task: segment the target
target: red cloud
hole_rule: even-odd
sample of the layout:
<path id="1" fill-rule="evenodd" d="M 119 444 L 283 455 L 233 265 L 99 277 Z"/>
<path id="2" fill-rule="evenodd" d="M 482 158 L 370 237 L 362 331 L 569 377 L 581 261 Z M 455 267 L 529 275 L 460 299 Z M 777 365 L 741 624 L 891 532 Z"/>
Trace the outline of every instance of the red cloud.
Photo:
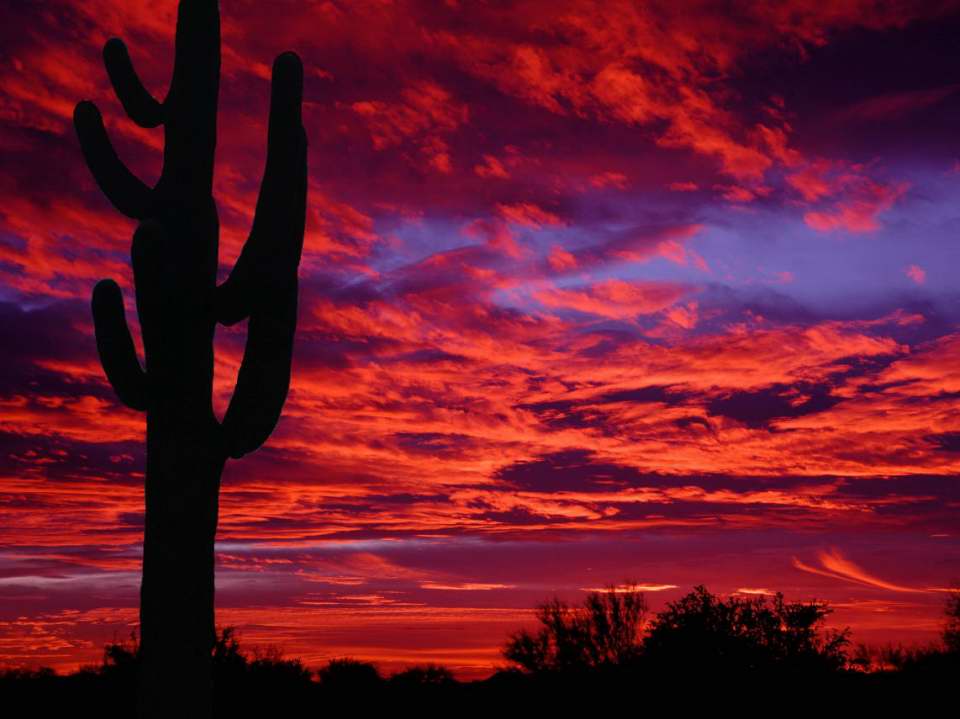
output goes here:
<path id="1" fill-rule="evenodd" d="M 611 171 L 595 174 L 588 179 L 591 186 L 598 188 L 615 187 L 619 189 L 626 189 L 628 182 L 628 178 L 624 173 Z"/>
<path id="2" fill-rule="evenodd" d="M 863 121 L 876 121 L 903 116 L 936 105 L 960 89 L 960 84 L 951 84 L 946 86 L 927 89 L 888 93 L 861 101 L 837 113 L 837 118 L 844 121 L 850 120 Z"/>
<path id="3" fill-rule="evenodd" d="M 487 178 L 508 179 L 510 175 L 508 171 L 501 161 L 494 156 L 490 155 L 483 155 L 483 164 L 479 164 L 474 167 L 474 171 L 479 177 Z"/>
<path id="4" fill-rule="evenodd" d="M 546 289 L 535 292 L 534 297 L 547 306 L 573 309 L 583 312 L 613 319 L 628 319 L 639 315 L 655 313 L 672 305 L 689 292 L 689 287 L 666 283 L 634 283 L 617 280 L 610 280 L 582 289 Z"/>
<path id="5" fill-rule="evenodd" d="M 926 280 L 926 273 L 924 269 L 917 265 L 913 264 L 906 268 L 905 273 L 912 281 L 919 285 L 923 285 Z"/>
<path id="6" fill-rule="evenodd" d="M 840 229 L 855 233 L 871 232 L 879 229 L 878 215 L 890 208 L 909 189 L 909 185 L 903 182 L 885 183 L 868 177 L 864 166 L 822 159 L 810 162 L 798 171 L 786 176 L 786 182 L 808 203 L 828 203 L 820 209 L 807 211 L 804 215 L 805 224 L 818 231 L 827 232 Z"/>
<path id="7" fill-rule="evenodd" d="M 850 190 L 848 195 L 826 210 L 807 212 L 804 216 L 805 223 L 817 231 L 826 232 L 840 229 L 855 233 L 873 232 L 879 229 L 878 215 L 891 208 L 896 201 L 909 189 L 908 183 L 899 183 L 892 185 L 885 185 L 865 178 Z"/>
<path id="8" fill-rule="evenodd" d="M 532 203 L 518 203 L 514 204 L 497 204 L 497 212 L 509 222 L 535 229 L 539 229 L 546 225 L 560 225 L 564 224 L 560 217 Z"/>
<path id="9" fill-rule="evenodd" d="M 452 95 L 439 85 L 429 81 L 423 81 L 402 91 L 400 102 L 390 102 L 379 100 L 358 101 L 351 104 L 352 110 L 366 122 L 369 127 L 374 147 L 381 151 L 409 140 L 418 146 L 428 165 L 439 172 L 448 173 L 452 171 L 449 146 L 443 136 L 454 131 L 469 119 L 468 107 L 463 103 L 454 99 Z"/>
<path id="10" fill-rule="evenodd" d="M 402 142 L 408 138 L 421 136 L 433 132 L 450 133 L 469 119 L 469 113 L 466 105 L 453 99 L 451 94 L 435 83 L 424 82 L 401 91 L 401 101 L 393 103 L 381 101 L 357 101 L 350 106 L 369 126 L 374 146 L 378 149 L 384 149 Z"/>

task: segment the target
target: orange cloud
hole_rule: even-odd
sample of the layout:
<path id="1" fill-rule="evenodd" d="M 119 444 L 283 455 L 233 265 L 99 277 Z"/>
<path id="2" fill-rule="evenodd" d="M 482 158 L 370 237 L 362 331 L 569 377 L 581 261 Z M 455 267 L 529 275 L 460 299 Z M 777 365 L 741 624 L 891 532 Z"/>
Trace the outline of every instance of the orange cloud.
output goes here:
<path id="1" fill-rule="evenodd" d="M 736 593 L 740 594 L 762 596 L 773 596 L 776 592 L 765 588 L 757 588 L 741 587 L 736 590 Z"/>
<path id="2" fill-rule="evenodd" d="M 487 591 L 512 588 L 514 585 L 495 583 L 487 583 L 467 582 L 451 584 L 447 583 L 428 582 L 424 582 L 420 584 L 421 589 L 444 591 Z"/>
<path id="3" fill-rule="evenodd" d="M 606 593 L 612 591 L 615 593 L 627 593 L 636 591 L 643 592 L 651 592 L 655 593 L 679 588 L 678 585 L 672 584 L 644 583 L 617 585 L 610 587 L 582 588 L 581 591 L 595 593 Z"/>
<path id="4" fill-rule="evenodd" d="M 792 561 L 794 567 L 803 571 L 840 580 L 900 593 L 924 593 L 929 590 L 895 584 L 876 577 L 842 555 L 839 550 L 835 548 L 828 551 L 819 552 L 818 558 L 822 566 L 821 568 L 811 566 L 804 563 L 795 557 Z"/>

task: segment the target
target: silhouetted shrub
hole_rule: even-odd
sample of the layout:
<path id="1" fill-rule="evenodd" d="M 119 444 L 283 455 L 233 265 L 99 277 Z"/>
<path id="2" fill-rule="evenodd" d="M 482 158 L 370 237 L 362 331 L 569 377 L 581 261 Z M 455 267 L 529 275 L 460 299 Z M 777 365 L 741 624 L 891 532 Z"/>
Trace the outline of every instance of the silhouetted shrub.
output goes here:
<path id="1" fill-rule="evenodd" d="M 511 636 L 502 652 L 505 658 L 531 673 L 580 671 L 586 669 L 598 669 L 623 665 L 638 658 L 640 653 L 643 623 L 647 608 L 642 593 L 629 584 L 625 589 L 590 593 L 580 607 L 572 607 L 556 598 L 539 606 L 536 611 L 541 628 L 535 632 L 520 630 Z"/>
<path id="2" fill-rule="evenodd" d="M 47 682 L 54 679 L 59 675 L 51 668 L 47 667 L 31 668 L 19 668 L 11 668 L 0 671 L 0 686 L 6 686 L 24 682 Z"/>
<path id="3" fill-rule="evenodd" d="M 960 589 L 948 591 L 944 605 L 944 622 L 939 642 L 923 646 L 905 647 L 901 645 L 868 646 L 862 645 L 857 649 L 853 664 L 864 671 L 871 672 L 894 672 L 916 678 L 921 675 L 929 677 L 939 675 L 960 676 Z"/>
<path id="4" fill-rule="evenodd" d="M 284 658 L 279 648 L 271 647 L 264 650 L 254 650 L 253 659 L 248 661 L 248 670 L 251 675 L 277 682 L 288 682 L 295 683 L 312 681 L 312 671 L 304 665 L 300 658 L 288 659 Z"/>
<path id="5" fill-rule="evenodd" d="M 211 655 L 214 665 L 218 665 L 222 668 L 231 668 L 238 670 L 246 667 L 248 660 L 245 654 L 241 650 L 235 627 L 223 627 L 216 636 Z M 128 640 L 113 642 L 105 646 L 103 659 L 102 670 L 126 670 L 130 668 L 136 668 L 140 660 L 141 648 L 136 633 L 132 631 Z"/>
<path id="6" fill-rule="evenodd" d="M 384 681 L 373 664 L 348 658 L 334 659 L 316 673 L 317 682 L 299 659 L 284 659 L 277 648 L 245 652 L 233 628 L 219 630 L 213 650 L 216 719 L 316 716 L 321 712 L 367 715 L 386 707 L 391 711 L 490 712 L 537 716 L 570 711 L 581 701 L 601 698 L 610 707 L 642 697 L 653 706 L 666 701 L 679 710 L 731 708 L 741 711 L 778 706 L 787 695 L 792 709 L 820 710 L 824 696 L 831 695 L 830 713 L 888 714 L 892 703 L 907 699 L 918 714 L 951 699 L 960 670 L 960 654 L 947 648 L 950 632 L 956 630 L 957 595 L 948 595 L 942 641 L 928 647 L 859 647 L 846 659 L 847 633 L 823 630 L 829 607 L 822 602 L 788 603 L 779 595 L 769 598 L 720 597 L 700 586 L 663 609 L 647 623 L 642 593 L 628 587 L 626 591 L 592 593 L 575 608 L 556 600 L 538 607 L 539 629 L 514 633 L 504 650 L 515 664 L 482 681 L 458 682 L 447 668 L 430 664 L 402 670 Z M 101 719 L 132 717 L 140 649 L 135 634 L 127 641 L 106 646 L 102 665 L 62 676 L 49 669 L 0 670 L 0 710 L 7 716 L 61 717 L 91 714 Z M 10 713 L 10 706 L 29 706 L 29 712 Z"/>
<path id="7" fill-rule="evenodd" d="M 888 644 L 879 646 L 870 646 L 860 645 L 855 652 L 850 664 L 861 671 L 874 672 L 893 671 L 897 672 L 912 671 L 930 664 L 943 654 L 943 649 L 935 644 L 924 646 L 910 646 L 906 647 L 901 644 Z"/>
<path id="8" fill-rule="evenodd" d="M 779 592 L 769 601 L 764 597 L 722 597 L 712 594 L 702 585 L 678 600 L 671 603 L 653 619 L 643 643 L 643 653 L 645 661 L 659 667 L 683 667 L 686 671 L 723 672 L 783 669 L 810 671 L 837 671 L 845 666 L 849 631 L 825 630 L 822 624 L 831 610 L 826 603 L 816 601 L 787 603 Z"/>
<path id="9" fill-rule="evenodd" d="M 291 711 L 307 701 L 309 693 L 315 688 L 311 671 L 305 667 L 299 659 L 284 659 L 278 648 L 252 649 L 252 656 L 242 650 L 237 632 L 232 626 L 218 630 L 211 654 L 215 697 L 214 705 L 216 717 L 232 717 L 260 716 L 280 708 Z M 122 698 L 121 707 L 132 706 L 140 661 L 140 648 L 136 635 L 132 633 L 128 641 L 114 642 L 105 646 L 103 662 L 97 673 L 100 680 L 105 682 L 110 693 Z"/>
<path id="10" fill-rule="evenodd" d="M 329 661 L 327 665 L 316 672 L 321 686 L 325 690 L 359 692 L 379 689 L 384 682 L 374 664 L 349 658 L 340 658 Z"/>
<path id="11" fill-rule="evenodd" d="M 402 688 L 415 687 L 448 687 L 457 683 L 451 671 L 445 667 L 433 664 L 429 664 L 409 668 L 390 676 L 390 684 Z"/>
<path id="12" fill-rule="evenodd" d="M 788 669 L 795 671 L 837 671 L 845 666 L 849 631 L 824 630 L 823 621 L 831 610 L 821 601 L 786 603 L 781 593 L 773 597 L 719 597 L 700 585 L 679 600 L 670 603 L 645 627 L 646 606 L 642 593 L 633 588 L 589 593 L 582 606 L 572 607 L 556 598 L 536 609 L 540 628 L 535 631 L 522 630 L 512 635 L 503 651 L 504 657 L 531 674 L 572 673 L 611 668 L 625 669 L 642 663 L 645 669 L 707 673 Z"/>

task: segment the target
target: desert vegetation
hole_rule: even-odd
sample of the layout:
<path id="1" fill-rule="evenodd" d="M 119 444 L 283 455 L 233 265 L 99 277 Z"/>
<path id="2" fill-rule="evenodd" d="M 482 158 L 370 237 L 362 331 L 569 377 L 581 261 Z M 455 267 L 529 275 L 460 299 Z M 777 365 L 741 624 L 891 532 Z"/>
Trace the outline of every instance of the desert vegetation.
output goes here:
<path id="1" fill-rule="evenodd" d="M 413 666 L 387 676 L 371 663 L 341 656 L 314 670 L 274 649 L 244 649 L 233 627 L 220 629 L 212 653 L 216 717 L 319 716 L 332 707 L 432 711 L 482 708 L 514 714 L 561 707 L 570 702 L 621 702 L 631 698 L 693 706 L 718 705 L 760 706 L 789 697 L 793 705 L 813 706 L 830 697 L 830 708 L 883 708 L 891 702 L 935 703 L 950 695 L 960 672 L 960 592 L 948 593 L 939 641 L 923 647 L 853 645 L 849 630 L 824 627 L 832 608 L 822 601 L 788 602 L 780 593 L 770 597 L 722 596 L 701 585 L 652 614 L 642 593 L 629 585 L 588 594 L 578 606 L 553 598 L 535 608 L 536 627 L 517 630 L 506 639 L 502 649 L 504 664 L 483 681 L 459 681 L 449 669 L 435 665 Z M 100 717 L 132 716 L 141 648 L 136 637 L 106 645 L 101 664 L 64 676 L 47 669 L 8 669 L 0 674 L 0 706 L 29 707 L 29 716 L 72 716 L 82 708 Z"/>

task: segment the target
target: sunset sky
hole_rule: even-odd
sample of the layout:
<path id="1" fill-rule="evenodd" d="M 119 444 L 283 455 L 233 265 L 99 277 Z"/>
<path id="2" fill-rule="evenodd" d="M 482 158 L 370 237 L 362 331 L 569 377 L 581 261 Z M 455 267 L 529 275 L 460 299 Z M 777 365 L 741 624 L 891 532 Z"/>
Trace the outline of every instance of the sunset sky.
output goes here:
<path id="1" fill-rule="evenodd" d="M 583 0 L 222 0 L 223 54 L 215 193 L 220 214 L 222 277 L 230 270 L 249 229 L 264 162 L 271 62 L 284 49 L 299 52 L 306 67 L 304 121 L 309 140 L 310 187 L 292 387 L 279 427 L 263 448 L 224 470 L 217 551 L 218 624 L 238 626 L 243 644 L 275 645 L 313 665 L 344 655 L 375 661 L 385 670 L 433 660 L 468 678 L 491 672 L 508 632 L 530 621 L 530 607 L 554 594 L 578 602 L 588 590 L 631 580 L 643 585 L 654 610 L 703 582 L 714 592 L 826 599 L 835 609 L 831 625 L 852 628 L 854 642 L 928 642 L 938 633 L 945 590 L 960 576 L 960 0 L 790 0 L 755 2 Z M 124 288 L 128 319 L 135 326 L 129 248 L 134 225 L 108 206 L 84 164 L 70 119 L 77 100 L 95 99 L 123 159 L 149 183 L 159 174 L 163 132 L 135 127 L 113 96 L 99 53 L 107 38 L 122 35 L 146 84 L 162 97 L 172 69 L 176 0 L 2 2 L 0 123 L 0 665 L 45 665 L 65 670 L 99 660 L 104 644 L 136 627 L 143 516 L 144 421 L 117 401 L 97 360 L 88 297 L 97 280 L 111 276 Z M 243 348 L 244 326 L 217 330 L 217 412 L 227 406 Z"/>

